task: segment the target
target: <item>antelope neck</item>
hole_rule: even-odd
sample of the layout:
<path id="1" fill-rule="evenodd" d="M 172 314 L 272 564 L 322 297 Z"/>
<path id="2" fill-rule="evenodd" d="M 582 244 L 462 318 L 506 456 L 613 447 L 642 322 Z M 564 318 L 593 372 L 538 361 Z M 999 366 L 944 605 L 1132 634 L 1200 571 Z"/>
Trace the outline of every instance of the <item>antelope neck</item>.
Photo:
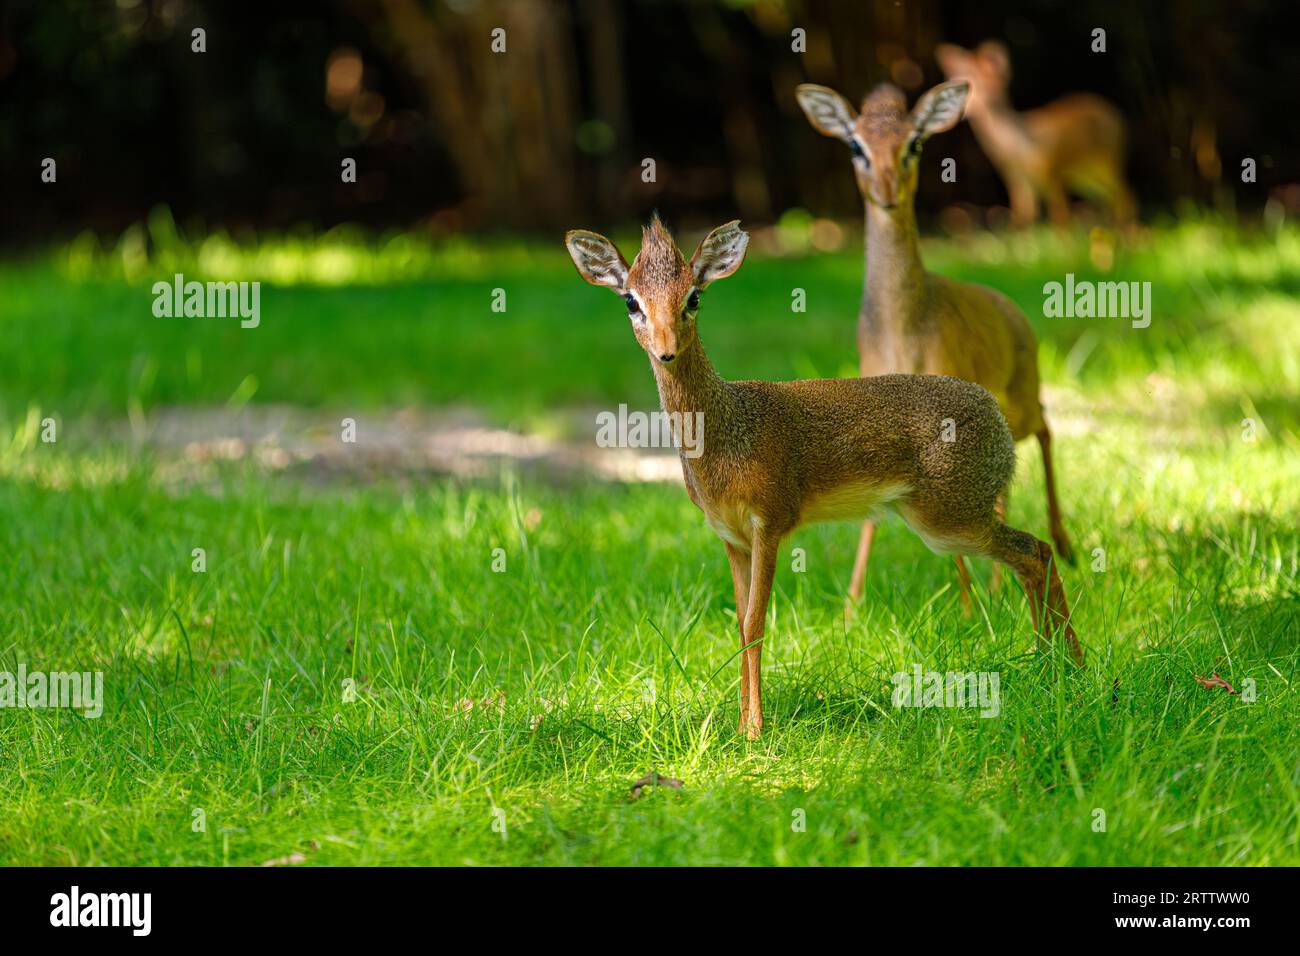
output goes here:
<path id="1" fill-rule="evenodd" d="M 911 202 L 900 203 L 894 210 L 885 210 L 868 201 L 866 207 L 866 239 L 863 314 L 875 326 L 908 324 L 919 316 L 923 290 L 923 273 L 914 208 Z"/>
<path id="2" fill-rule="evenodd" d="M 995 104 L 988 104 L 977 110 L 970 111 L 968 117 L 972 130 L 981 146 L 987 149 L 991 142 L 995 151 L 1001 144 L 1005 149 L 1005 145 L 994 142 L 999 133 L 1008 134 L 1021 143 L 1029 143 L 1032 138 L 1021 114 L 1012 107 L 1009 100 L 1004 99 Z"/>
<path id="3" fill-rule="evenodd" d="M 702 413 L 711 435 L 722 436 L 732 417 L 734 401 L 729 390 L 710 362 L 696 334 L 670 366 L 651 358 L 651 364 L 655 375 L 663 409 L 670 413 L 676 412 L 685 414 Z"/>

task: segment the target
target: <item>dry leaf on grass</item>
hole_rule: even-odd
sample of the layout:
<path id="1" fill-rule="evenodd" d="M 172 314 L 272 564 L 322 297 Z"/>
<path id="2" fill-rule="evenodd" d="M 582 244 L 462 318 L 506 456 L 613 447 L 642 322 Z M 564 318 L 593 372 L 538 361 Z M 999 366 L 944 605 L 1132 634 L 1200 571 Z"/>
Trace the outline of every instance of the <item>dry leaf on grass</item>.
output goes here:
<path id="1" fill-rule="evenodd" d="M 677 779 L 660 775 L 656 772 L 651 772 L 634 783 L 631 788 L 629 795 L 629 800 L 635 800 L 640 796 L 644 787 L 665 787 L 680 790 L 684 783 Z"/>
<path id="2" fill-rule="evenodd" d="M 260 867 L 269 867 L 294 865 L 306 862 L 306 855 L 296 852 L 291 854 L 262 862 Z"/>
<path id="3" fill-rule="evenodd" d="M 1205 678 L 1198 675 L 1193 675 L 1194 679 L 1204 688 L 1209 689 L 1216 687 L 1221 687 L 1227 690 L 1229 693 L 1234 695 L 1238 693 L 1229 682 L 1224 679 L 1216 672 L 1213 671 L 1210 678 Z"/>

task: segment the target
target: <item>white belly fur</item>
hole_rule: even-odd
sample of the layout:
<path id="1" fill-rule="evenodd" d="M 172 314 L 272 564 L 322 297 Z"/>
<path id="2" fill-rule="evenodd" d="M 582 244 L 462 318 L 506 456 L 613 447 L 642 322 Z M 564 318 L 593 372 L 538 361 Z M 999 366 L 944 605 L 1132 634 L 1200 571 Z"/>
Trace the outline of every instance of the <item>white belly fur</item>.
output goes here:
<path id="1" fill-rule="evenodd" d="M 881 483 L 864 480 L 840 486 L 805 502 L 800 517 L 800 524 L 834 521 L 861 520 L 875 516 L 911 491 L 910 486 L 902 483 Z M 722 540 L 745 551 L 749 551 L 752 546 L 754 532 L 763 525 L 763 520 L 747 503 L 738 502 L 726 504 L 711 504 L 704 508 L 707 521 Z"/>
<path id="2" fill-rule="evenodd" d="M 849 520 L 864 520 L 874 516 L 895 501 L 909 493 L 910 486 L 900 483 L 882 483 L 865 480 L 839 486 L 805 502 L 800 518 L 802 524 L 819 522 Z"/>
<path id="3" fill-rule="evenodd" d="M 762 525 L 762 519 L 757 516 L 747 504 L 740 503 L 721 505 L 715 505 L 705 508 L 706 520 L 722 540 L 746 552 L 751 549 L 754 529 Z"/>

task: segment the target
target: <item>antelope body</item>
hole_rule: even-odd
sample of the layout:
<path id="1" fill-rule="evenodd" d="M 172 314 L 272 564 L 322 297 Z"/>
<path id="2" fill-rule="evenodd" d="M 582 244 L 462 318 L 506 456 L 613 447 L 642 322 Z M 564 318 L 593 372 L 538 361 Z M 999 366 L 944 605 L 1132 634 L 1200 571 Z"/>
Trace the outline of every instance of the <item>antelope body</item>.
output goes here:
<path id="1" fill-rule="evenodd" d="M 857 113 L 843 96 L 828 88 L 805 83 L 797 89 L 797 99 L 814 128 L 851 146 L 856 180 L 864 201 L 866 221 L 866 271 L 858 327 L 860 371 L 864 377 L 892 372 L 951 376 L 982 385 L 997 401 L 1015 440 L 1036 435 L 1042 451 L 1051 534 L 1059 556 L 1072 563 L 1073 551 L 1063 526 L 1054 480 L 1050 433 L 1041 403 L 1036 337 L 1025 315 L 1009 298 L 985 286 L 951 280 L 925 271 L 921 260 L 914 208 L 921 144 L 932 134 L 952 128 L 960 119 L 969 88 L 965 82 L 952 82 L 931 89 L 909 114 L 903 92 L 890 84 L 875 88 Z M 861 596 L 876 523 L 865 521 L 850 584 L 850 608 Z M 960 552 L 956 559 L 963 604 L 969 610 L 969 577 Z M 1005 509 L 1005 490 L 998 509 Z"/>
<path id="2" fill-rule="evenodd" d="M 1037 219 L 1040 199 L 1046 203 L 1050 219 L 1059 225 L 1069 220 L 1069 191 L 1103 200 L 1115 221 L 1124 225 L 1132 220 L 1136 208 L 1124 174 L 1125 122 L 1117 107 L 1092 94 L 1072 94 L 1035 109 L 1018 113 L 1012 106 L 1007 92 L 1011 74 L 1008 50 L 998 41 L 986 41 L 973 51 L 949 43 L 936 47 L 936 58 L 948 79 L 969 81 L 973 86 L 966 113 L 978 141 L 1004 181 L 1010 199 L 1013 224 L 1026 225 Z"/>
<path id="3" fill-rule="evenodd" d="M 762 727 L 760 664 L 765 621 L 780 541 L 803 523 L 861 518 L 884 509 L 898 513 L 933 549 L 991 556 L 1012 568 L 1028 593 L 1035 627 L 1044 639 L 1059 627 L 1076 662 L 1083 660 L 1048 545 L 1003 523 L 994 510 L 1016 467 L 1013 439 L 994 399 L 980 386 L 949 377 L 905 375 L 776 383 L 722 380 L 706 356 L 695 327 L 701 292 L 713 281 L 733 273 L 742 263 L 749 239 L 735 221 L 718 228 L 702 241 L 689 265 L 657 217 L 644 231 L 642 249 L 630 267 L 611 241 L 593 232 L 570 230 L 565 243 L 581 275 L 593 284 L 609 287 L 625 298 L 636 339 L 649 355 L 664 411 L 704 415 L 704 442 L 699 457 L 681 456 L 686 491 L 723 542 L 731 567 L 741 641 L 741 731 L 756 738 Z"/>

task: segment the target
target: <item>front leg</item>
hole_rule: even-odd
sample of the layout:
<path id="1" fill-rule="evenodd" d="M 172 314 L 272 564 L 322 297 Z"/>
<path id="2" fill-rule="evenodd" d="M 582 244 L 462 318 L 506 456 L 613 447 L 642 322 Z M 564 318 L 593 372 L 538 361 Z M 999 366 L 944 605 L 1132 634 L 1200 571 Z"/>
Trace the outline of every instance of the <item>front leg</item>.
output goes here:
<path id="1" fill-rule="evenodd" d="M 750 559 L 751 571 L 748 603 L 743 634 L 745 650 L 744 654 L 747 677 L 746 689 L 748 704 L 744 717 L 746 734 L 751 740 L 759 737 L 763 724 L 761 697 L 761 655 L 766 615 L 774 577 L 780 539 L 756 531 Z"/>
<path id="2" fill-rule="evenodd" d="M 1033 224 L 1038 215 L 1038 197 L 1035 189 L 1028 179 L 1020 176 L 1013 176 L 1006 180 L 1011 209 L 1011 222 L 1014 227 L 1023 228 Z"/>
<path id="3" fill-rule="evenodd" d="M 749 601 L 751 569 L 751 552 L 742 551 L 730 544 L 724 542 L 732 574 L 741 651 L 740 655 L 740 723 L 739 732 L 745 733 L 749 710 L 748 691 L 749 683 L 745 647 L 745 622 Z"/>

